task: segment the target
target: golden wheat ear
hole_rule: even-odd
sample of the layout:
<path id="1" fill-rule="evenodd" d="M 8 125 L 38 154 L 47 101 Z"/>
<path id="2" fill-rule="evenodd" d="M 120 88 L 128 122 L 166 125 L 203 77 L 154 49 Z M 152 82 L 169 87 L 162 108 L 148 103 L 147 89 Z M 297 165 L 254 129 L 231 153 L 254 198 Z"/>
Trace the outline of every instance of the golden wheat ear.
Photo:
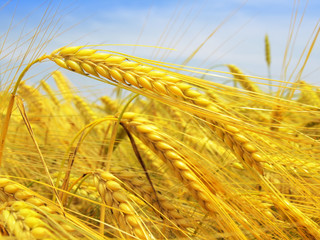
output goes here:
<path id="1" fill-rule="evenodd" d="M 161 97 L 165 96 L 174 99 L 180 100 L 191 105 L 194 113 L 194 107 L 214 113 L 220 112 L 215 105 L 204 95 L 193 89 L 191 85 L 183 81 L 183 75 L 176 76 L 171 72 L 148 66 L 142 64 L 131 60 L 125 57 L 103 53 L 97 53 L 97 50 L 89 49 L 83 49 L 83 46 L 77 46 L 75 47 L 67 47 L 58 49 L 46 57 L 53 61 L 60 66 L 64 68 L 84 75 L 89 74 L 102 79 L 108 79 L 114 82 L 120 86 L 125 86 L 134 91 L 142 89 L 147 92 L 151 92 Z M 197 113 L 196 115 L 206 120 L 213 131 L 217 133 L 223 140 L 239 160 L 240 160 L 249 168 L 253 168 L 261 174 L 263 174 L 263 169 L 260 161 L 265 161 L 263 155 L 259 153 L 258 149 L 242 134 L 238 128 L 224 124 L 221 120 Z"/>
<path id="2" fill-rule="evenodd" d="M 116 220 L 118 227 L 123 231 L 118 233 L 125 238 L 130 238 L 134 236 L 140 239 L 153 239 L 142 220 L 136 213 L 134 209 L 129 202 L 126 192 L 119 183 L 119 181 L 113 174 L 100 170 L 98 170 L 93 174 L 94 178 L 95 185 L 104 203 L 108 206 L 112 208 L 112 214 Z"/>
<path id="3" fill-rule="evenodd" d="M 29 189 L 11 180 L 4 178 L 0 178 L 0 199 L 2 206 L 0 213 L 0 219 L 9 235 L 17 238 L 18 239 L 70 239 L 77 237 L 85 239 L 94 239 L 93 236 L 98 237 L 94 232 L 71 215 L 67 214 L 64 216 L 63 212 L 52 202 Z"/>

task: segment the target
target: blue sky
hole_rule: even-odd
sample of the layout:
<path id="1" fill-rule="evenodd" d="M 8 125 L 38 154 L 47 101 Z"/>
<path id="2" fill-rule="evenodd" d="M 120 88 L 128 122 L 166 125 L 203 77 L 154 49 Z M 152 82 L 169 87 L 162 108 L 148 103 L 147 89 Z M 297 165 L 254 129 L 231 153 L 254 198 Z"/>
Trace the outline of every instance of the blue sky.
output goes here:
<path id="1" fill-rule="evenodd" d="M 73 42 L 77 45 L 82 44 L 131 44 L 156 45 L 166 47 L 173 47 L 177 51 L 170 51 L 139 47 L 102 47 L 109 49 L 148 58 L 180 64 L 202 43 L 218 25 L 245 2 L 238 0 L 215 1 L 211 0 L 189 1 L 182 0 L 170 1 L 151 1 L 106 0 L 80 1 L 62 1 L 57 16 L 62 16 L 61 23 L 62 30 L 74 26 L 60 36 L 55 38 L 46 48 L 45 53 Z M 280 80 L 283 58 L 289 31 L 290 20 L 294 5 L 294 1 L 286 0 L 248 0 L 213 36 L 203 47 L 188 65 L 206 68 L 213 66 L 218 70 L 228 70 L 220 64 L 234 64 L 250 75 L 267 76 L 267 71 L 264 53 L 264 37 L 267 32 L 269 36 L 271 44 L 272 64 L 271 69 L 273 78 Z M 2 32 L 7 30 L 16 7 L 14 22 L 16 23 L 31 12 L 28 21 L 23 21 L 26 31 L 37 25 L 50 1 L 17 1 L 13 0 L 0 12 L 1 16 L 0 28 Z M 307 7 L 299 32 L 296 38 L 289 69 L 294 68 L 316 25 L 320 18 L 320 0 L 310 0 Z M 320 80 L 317 78 L 320 72 L 320 45 L 317 41 L 303 76 L 311 83 L 320 85 Z M 302 0 L 298 6 L 297 29 L 306 1 Z M 17 37 L 22 25 L 10 32 L 9 41 Z M 53 1 L 52 6 L 58 7 L 58 3 Z M 7 1 L 0 1 L 1 5 Z M 169 21 L 174 18 L 174 23 Z"/>

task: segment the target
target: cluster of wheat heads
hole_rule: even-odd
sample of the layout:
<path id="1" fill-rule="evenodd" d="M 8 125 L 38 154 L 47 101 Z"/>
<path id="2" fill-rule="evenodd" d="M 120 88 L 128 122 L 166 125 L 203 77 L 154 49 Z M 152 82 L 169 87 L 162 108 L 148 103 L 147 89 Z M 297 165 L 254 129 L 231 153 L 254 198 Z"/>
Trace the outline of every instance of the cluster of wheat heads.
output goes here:
<path id="1" fill-rule="evenodd" d="M 80 46 L 61 48 L 30 63 L 26 69 L 39 62 L 50 61 L 65 69 L 88 77 L 89 81 L 99 80 L 135 93 L 114 99 L 106 95 L 97 100 L 85 98 L 59 70 L 52 73 L 56 86 L 51 86 L 44 80 L 34 87 L 23 81 L 23 72 L 12 91 L 2 91 L 1 102 L 6 104 L 1 116 L 1 134 L 0 223 L 2 236 L 11 236 L 17 239 L 320 239 L 319 150 L 319 88 L 299 80 L 294 86 L 297 97 L 291 99 L 277 97 L 261 88 L 234 65 L 227 65 L 230 71 L 229 78 L 240 83 L 239 89 L 168 70 L 177 66 L 115 53 Z"/>

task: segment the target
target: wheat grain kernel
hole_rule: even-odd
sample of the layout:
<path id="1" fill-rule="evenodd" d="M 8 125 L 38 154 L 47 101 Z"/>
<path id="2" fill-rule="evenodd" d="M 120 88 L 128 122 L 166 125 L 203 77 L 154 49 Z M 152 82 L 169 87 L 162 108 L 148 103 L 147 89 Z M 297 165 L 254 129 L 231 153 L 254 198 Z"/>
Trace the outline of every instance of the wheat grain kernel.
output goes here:
<path id="1" fill-rule="evenodd" d="M 238 162 L 236 162 L 232 164 L 233 167 L 238 169 L 243 170 L 244 168 L 242 164 Z"/>
<path id="2" fill-rule="evenodd" d="M 133 112 L 126 112 L 122 115 L 123 119 L 125 119 L 132 120 L 136 115 L 137 117 L 137 114 Z"/>
<path id="3" fill-rule="evenodd" d="M 135 72 L 146 73 L 151 72 L 149 71 L 153 70 L 153 68 L 148 66 L 140 65 L 138 66 L 134 69 Z"/>
<path id="4" fill-rule="evenodd" d="M 153 88 L 151 84 L 150 80 L 148 80 L 148 77 L 138 77 L 138 79 L 137 79 L 139 83 L 141 86 L 142 87 L 149 90 L 153 90 Z"/>
<path id="5" fill-rule="evenodd" d="M 96 67 L 96 71 L 102 76 L 108 79 L 112 80 L 112 79 L 109 73 L 104 67 L 97 65 Z"/>
<path id="6" fill-rule="evenodd" d="M 136 62 L 129 61 L 125 61 L 121 63 L 119 64 L 121 65 L 119 65 L 121 69 L 127 69 L 125 70 L 130 69 L 136 68 L 139 64 Z"/>
<path id="7" fill-rule="evenodd" d="M 84 74 L 84 73 L 80 65 L 76 62 L 72 60 L 67 60 L 65 61 L 68 67 L 78 73 L 83 74 Z"/>
<path id="8" fill-rule="evenodd" d="M 74 46 L 70 47 L 66 47 L 60 50 L 59 53 L 61 55 L 67 55 L 74 54 L 83 47 L 81 46 Z"/>
<path id="9" fill-rule="evenodd" d="M 67 224 L 62 223 L 60 224 L 63 229 L 68 232 L 74 232 L 75 230 L 75 228 Z"/>
<path id="10" fill-rule="evenodd" d="M 41 227 L 45 226 L 44 222 L 38 218 L 34 217 L 28 217 L 24 219 L 24 223 L 29 227 L 32 228 Z"/>
<path id="11" fill-rule="evenodd" d="M 199 98 L 195 99 L 192 100 L 196 103 L 194 104 L 196 104 L 203 107 L 206 107 L 212 103 L 208 100 L 202 97 Z"/>
<path id="12" fill-rule="evenodd" d="M 104 196 L 104 200 L 108 206 L 112 206 L 113 200 L 113 198 L 110 192 L 106 192 Z"/>
<path id="13" fill-rule="evenodd" d="M 126 81 L 131 84 L 137 87 L 140 87 L 139 84 L 137 80 L 132 74 L 128 73 L 124 73 L 124 74 L 123 76 Z"/>
<path id="14" fill-rule="evenodd" d="M 247 143 L 243 145 L 243 148 L 248 152 L 252 153 L 257 151 L 257 150 L 252 144 L 248 143 Z"/>
<path id="15" fill-rule="evenodd" d="M 104 171 L 100 172 L 100 174 L 101 178 L 107 181 L 116 179 L 115 176 L 108 172 Z"/>
<path id="16" fill-rule="evenodd" d="M 153 86 L 154 86 L 156 91 L 157 91 L 161 94 L 165 94 L 166 96 L 167 92 L 167 91 L 165 87 L 161 82 L 157 81 L 155 82 L 153 82 Z"/>
<path id="17" fill-rule="evenodd" d="M 125 60 L 127 59 L 125 57 L 117 56 L 112 56 L 111 54 L 111 56 L 105 59 L 104 62 L 109 63 L 119 64 L 120 63 L 124 61 Z"/>
<path id="18" fill-rule="evenodd" d="M 95 53 L 91 55 L 90 58 L 91 59 L 104 60 L 110 57 L 111 55 L 112 54 L 100 53 Z"/>
<path id="19" fill-rule="evenodd" d="M 54 58 L 54 60 L 53 61 L 59 66 L 66 69 L 69 69 L 66 63 L 65 64 L 65 60 L 64 62 L 63 60 L 58 58 Z"/>
<path id="20" fill-rule="evenodd" d="M 149 125 L 142 124 L 137 126 L 136 127 L 136 128 L 139 132 L 144 133 L 149 133 L 155 131 L 155 128 L 153 126 Z"/>
<path id="21" fill-rule="evenodd" d="M 228 147 L 232 148 L 233 146 L 233 142 L 231 138 L 226 134 L 223 139 L 223 140 L 227 145 Z"/>
<path id="22" fill-rule="evenodd" d="M 131 183 L 135 186 L 140 186 L 144 185 L 144 181 L 139 179 L 140 178 L 133 178 L 131 181 Z"/>
<path id="23" fill-rule="evenodd" d="M 120 82 L 125 83 L 125 82 L 120 72 L 115 68 L 111 68 L 109 71 L 111 76 L 112 76 L 112 78 Z"/>
<path id="24" fill-rule="evenodd" d="M 121 188 L 120 184 L 116 183 L 118 182 L 112 181 L 107 181 L 106 184 L 107 188 L 112 191 L 119 191 Z"/>
<path id="25" fill-rule="evenodd" d="M 180 81 L 182 81 L 178 78 L 173 76 L 167 75 L 163 77 L 162 76 L 161 80 L 167 82 L 176 83 Z"/>
<path id="26" fill-rule="evenodd" d="M 197 179 L 195 175 L 188 171 L 182 171 L 181 174 L 183 177 L 184 178 L 190 181 L 197 181 Z"/>
<path id="27" fill-rule="evenodd" d="M 132 210 L 128 204 L 126 203 L 120 203 L 119 205 L 119 209 L 123 211 L 124 213 L 125 214 L 130 215 L 132 214 Z"/>
<path id="28" fill-rule="evenodd" d="M 97 50 L 93 49 L 82 49 L 80 50 L 75 53 L 77 57 L 78 56 L 90 56 L 97 52 Z"/>
<path id="29" fill-rule="evenodd" d="M 164 139 L 162 137 L 157 134 L 153 133 L 149 133 L 151 134 L 147 134 L 147 136 L 150 140 L 155 141 L 161 141 Z"/>
<path id="30" fill-rule="evenodd" d="M 252 162 L 251 156 L 250 156 L 246 153 L 242 153 L 241 155 L 243 159 L 244 159 L 247 164 L 252 165 L 253 161 Z"/>
<path id="31" fill-rule="evenodd" d="M 31 232 L 34 237 L 40 239 L 42 239 L 46 237 L 50 236 L 50 233 L 46 228 L 42 227 L 37 227 L 33 229 L 32 228 Z"/>
<path id="32" fill-rule="evenodd" d="M 38 209 L 40 209 L 45 212 L 52 214 L 57 212 L 57 211 L 50 207 L 43 205 L 38 207 L 40 208 Z"/>
<path id="33" fill-rule="evenodd" d="M 25 202 L 19 201 L 15 202 L 11 205 L 12 210 L 13 208 L 14 210 L 15 211 L 20 211 L 18 210 L 23 209 L 27 207 L 28 206 Z"/>
<path id="34" fill-rule="evenodd" d="M 130 225 L 134 227 L 138 227 L 139 226 L 139 222 L 137 218 L 135 216 L 131 215 L 126 215 L 126 220 L 128 223 Z"/>
<path id="35" fill-rule="evenodd" d="M 200 199 L 207 202 L 210 198 L 209 199 L 209 195 L 204 192 L 198 192 L 197 195 Z"/>
<path id="36" fill-rule="evenodd" d="M 117 223 L 120 229 L 121 229 L 127 232 L 131 232 L 130 231 L 129 225 L 128 227 L 127 224 L 124 218 L 122 217 L 121 217 L 117 219 Z"/>
<path id="37" fill-rule="evenodd" d="M 103 183 L 102 183 L 98 185 L 98 190 L 101 196 L 103 196 L 104 195 L 106 190 Z"/>
<path id="38" fill-rule="evenodd" d="M 206 210 L 208 210 L 208 211 L 213 213 L 216 212 L 215 207 L 212 203 L 208 202 L 205 202 L 205 206 L 204 204 Z"/>
<path id="39" fill-rule="evenodd" d="M 119 203 L 123 203 L 127 201 L 127 199 L 126 195 L 125 195 L 119 191 L 113 193 L 113 198 L 119 202 Z"/>
<path id="40" fill-rule="evenodd" d="M 172 163 L 174 167 L 175 167 L 182 170 L 189 170 L 189 168 L 186 164 L 181 161 L 173 161 Z"/>
<path id="41" fill-rule="evenodd" d="M 32 197 L 26 200 L 26 201 L 34 205 L 40 207 L 38 206 L 44 205 L 44 201 L 41 200 L 41 199 L 34 197 Z"/>
<path id="42" fill-rule="evenodd" d="M 168 150 L 170 151 L 166 151 L 165 154 L 168 158 L 177 160 L 181 160 L 181 157 L 174 151 Z"/>
<path id="43" fill-rule="evenodd" d="M 203 187 L 196 182 L 191 182 L 190 185 L 190 187 L 196 191 L 202 191 Z"/>
<path id="44" fill-rule="evenodd" d="M 176 86 L 168 86 L 168 90 L 175 96 L 185 97 L 182 91 Z"/>
<path id="45" fill-rule="evenodd" d="M 240 130 L 239 129 L 235 127 L 230 125 L 226 125 L 225 128 L 226 131 L 233 133 L 238 133 Z"/>
<path id="46" fill-rule="evenodd" d="M 165 209 L 169 211 L 176 209 L 175 206 L 168 201 L 163 201 L 165 202 L 161 202 L 161 206 Z M 177 213 L 178 216 L 176 217 L 173 218 L 181 218 L 181 215 L 177 212 L 173 211 L 173 213 Z"/>
<path id="47" fill-rule="evenodd" d="M 135 236 L 136 236 L 140 239 L 147 239 L 142 229 L 140 228 L 135 228 L 133 229 Z"/>
<path id="48" fill-rule="evenodd" d="M 153 70 L 149 72 L 148 75 L 149 76 L 152 78 L 161 78 L 167 75 L 166 74 L 166 73 L 162 71 L 154 70 Z"/>
<path id="49" fill-rule="evenodd" d="M 181 89 L 183 92 L 191 88 L 191 85 L 184 83 L 177 83 L 177 87 Z"/>
<path id="50" fill-rule="evenodd" d="M 188 97 L 193 98 L 197 98 L 202 95 L 203 94 L 201 94 L 198 92 L 192 89 L 188 89 L 184 91 L 184 95 L 186 95 Z"/>
<path id="51" fill-rule="evenodd" d="M 249 141 L 246 137 L 241 134 L 235 134 L 234 137 L 235 141 L 239 142 L 240 143 L 245 143 Z"/>
<path id="52" fill-rule="evenodd" d="M 8 184 L 10 185 L 6 185 L 4 188 L 4 191 L 8 193 L 14 194 L 15 193 L 19 190 L 19 187 L 15 184 Z"/>
<path id="53" fill-rule="evenodd" d="M 173 149 L 170 145 L 166 143 L 161 141 L 162 142 L 159 142 L 155 143 L 156 147 L 162 150 L 173 150 Z"/>
<path id="54" fill-rule="evenodd" d="M 0 187 L 3 187 L 7 185 L 10 181 L 9 179 L 4 178 L 0 178 Z"/>
<path id="55" fill-rule="evenodd" d="M 258 162 L 264 162 L 265 161 L 261 155 L 255 152 L 251 155 L 254 160 Z"/>
<path id="56" fill-rule="evenodd" d="M 81 62 L 81 67 L 88 73 L 98 77 L 100 76 L 98 74 L 92 66 L 84 62 L 82 64 Z"/>
<path id="57" fill-rule="evenodd" d="M 20 209 L 19 211 L 19 215 L 20 215 L 26 218 L 29 217 L 36 217 L 36 218 L 40 216 L 38 213 L 30 209 L 26 208 L 24 209 Z"/>

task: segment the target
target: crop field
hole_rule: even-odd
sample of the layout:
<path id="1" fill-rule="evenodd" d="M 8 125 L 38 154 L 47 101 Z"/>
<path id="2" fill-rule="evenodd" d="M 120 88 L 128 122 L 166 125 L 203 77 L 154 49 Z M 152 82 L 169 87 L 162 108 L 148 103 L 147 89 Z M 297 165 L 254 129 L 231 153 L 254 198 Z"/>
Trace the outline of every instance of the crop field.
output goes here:
<path id="1" fill-rule="evenodd" d="M 264 12 L 254 12 L 241 23 L 239 18 L 255 6 L 254 1 L 241 2 L 228 0 L 227 12 L 222 11 L 211 18 L 207 14 L 212 6 L 222 9 L 221 1 L 178 1 L 158 3 L 150 1 L 97 1 L 88 6 L 82 1 L 57 3 L 53 1 L 31 2 L 29 7 L 24 1 L 0 1 L 1 27 L 0 46 L 0 239 L 186 239 L 208 240 L 215 239 L 287 239 L 320 239 L 320 110 L 319 49 L 320 18 L 311 14 L 320 7 L 317 1 L 288 1 L 286 31 L 277 36 L 279 26 L 266 27 L 273 33 L 263 32 L 267 23 L 254 33 L 250 24 L 259 26 Z M 100 14 L 109 3 L 109 17 L 116 22 L 98 22 Z M 283 44 L 273 44 L 273 39 L 281 39 Z M 90 14 L 83 16 L 85 7 Z M 199 29 L 204 20 L 208 24 Z M 245 33 L 246 26 L 252 33 Z M 90 25 L 101 30 L 96 32 Z M 131 29 L 134 24 L 139 31 Z"/>

